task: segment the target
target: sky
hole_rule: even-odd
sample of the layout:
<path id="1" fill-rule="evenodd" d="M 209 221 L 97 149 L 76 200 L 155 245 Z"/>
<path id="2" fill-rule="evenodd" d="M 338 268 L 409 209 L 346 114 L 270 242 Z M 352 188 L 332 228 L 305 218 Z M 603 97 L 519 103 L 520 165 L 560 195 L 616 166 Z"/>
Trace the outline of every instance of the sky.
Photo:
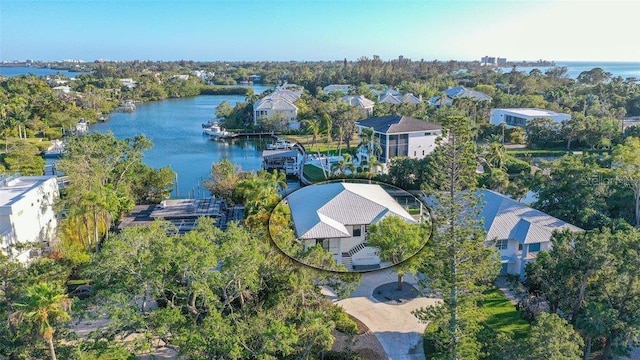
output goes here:
<path id="1" fill-rule="evenodd" d="M 356 60 L 360 57 L 378 55 L 384 60 L 396 59 L 399 55 L 416 60 L 477 60 L 486 55 L 506 58 L 510 61 L 532 60 L 577 61 L 640 61 L 640 0 L 343 0 L 294 0 L 176 1 L 162 0 L 56 1 L 0 0 L 0 61 L 81 59 L 89 62 L 98 59 L 115 60 L 274 61 Z"/>

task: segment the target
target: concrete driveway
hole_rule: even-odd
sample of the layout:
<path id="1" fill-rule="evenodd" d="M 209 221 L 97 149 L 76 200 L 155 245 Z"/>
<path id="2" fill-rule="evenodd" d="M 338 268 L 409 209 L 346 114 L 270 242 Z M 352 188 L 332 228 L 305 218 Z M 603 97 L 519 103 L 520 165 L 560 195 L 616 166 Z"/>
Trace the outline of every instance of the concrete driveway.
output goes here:
<path id="1" fill-rule="evenodd" d="M 345 311 L 363 322 L 377 338 L 383 347 L 389 359 L 398 360 L 424 360 L 423 345 L 422 338 L 426 325 L 419 322 L 417 318 L 411 314 L 413 310 L 435 304 L 439 300 L 428 298 L 417 298 L 400 305 L 390 305 L 378 301 L 372 296 L 374 288 L 390 282 L 397 282 L 397 274 L 390 269 L 363 274 L 361 283 L 349 298 L 335 302 L 343 307 Z M 406 276 L 404 281 L 417 286 L 417 281 L 411 276 Z"/>

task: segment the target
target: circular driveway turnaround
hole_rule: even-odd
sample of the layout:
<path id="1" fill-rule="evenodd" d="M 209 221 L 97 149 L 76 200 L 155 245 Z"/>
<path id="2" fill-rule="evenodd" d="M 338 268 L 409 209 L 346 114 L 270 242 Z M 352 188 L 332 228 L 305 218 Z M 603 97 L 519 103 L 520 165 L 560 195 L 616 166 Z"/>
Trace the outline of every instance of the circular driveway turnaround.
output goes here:
<path id="1" fill-rule="evenodd" d="M 398 360 L 421 360 L 425 359 L 423 351 L 423 335 L 426 325 L 418 320 L 411 312 L 419 308 L 437 304 L 439 299 L 419 297 L 400 305 L 390 305 L 377 301 L 373 296 L 373 290 L 380 285 L 395 281 L 397 281 L 397 276 L 393 269 L 379 271 L 362 274 L 362 279 L 360 284 L 354 291 L 349 298 L 335 302 L 348 313 L 363 322 L 377 338 L 383 347 L 389 359 Z M 417 282 L 412 275 L 406 275 L 404 281 L 417 287 Z"/>

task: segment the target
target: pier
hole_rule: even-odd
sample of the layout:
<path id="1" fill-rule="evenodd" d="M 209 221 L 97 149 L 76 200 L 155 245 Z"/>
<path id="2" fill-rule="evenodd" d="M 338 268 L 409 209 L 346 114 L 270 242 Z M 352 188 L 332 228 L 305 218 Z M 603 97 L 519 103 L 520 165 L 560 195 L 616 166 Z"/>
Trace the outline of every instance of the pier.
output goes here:
<path id="1" fill-rule="evenodd" d="M 281 133 L 271 132 L 242 132 L 240 133 L 231 133 L 227 135 L 226 135 L 219 137 L 225 139 L 232 138 L 257 138 L 268 137 L 268 136 L 276 138 Z"/>

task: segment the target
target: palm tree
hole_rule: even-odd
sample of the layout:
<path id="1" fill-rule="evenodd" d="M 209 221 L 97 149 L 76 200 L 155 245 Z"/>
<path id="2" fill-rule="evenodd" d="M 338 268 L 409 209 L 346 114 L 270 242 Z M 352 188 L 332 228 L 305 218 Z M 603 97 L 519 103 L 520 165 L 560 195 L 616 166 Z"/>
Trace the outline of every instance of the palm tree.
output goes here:
<path id="1" fill-rule="evenodd" d="M 307 119 L 303 121 L 307 129 L 312 135 L 312 140 L 311 146 L 312 148 L 315 144 L 317 149 L 317 140 L 321 130 L 320 126 L 320 122 L 315 118 L 312 119 Z"/>
<path id="2" fill-rule="evenodd" d="M 499 169 L 504 170 L 507 157 L 506 149 L 501 143 L 497 142 L 493 142 L 484 147 L 484 156 L 487 163 L 493 167 Z"/>
<path id="3" fill-rule="evenodd" d="M 347 153 L 348 154 L 344 154 L 343 158 L 339 161 L 336 163 L 332 165 L 332 170 L 334 173 L 338 173 L 342 175 L 346 175 L 346 170 L 350 170 L 352 174 L 355 173 L 355 165 L 353 164 L 353 160 L 351 155 Z"/>
<path id="4" fill-rule="evenodd" d="M 65 295 L 60 287 L 48 282 L 41 282 L 27 288 L 25 302 L 23 303 L 16 303 L 15 306 L 18 310 L 19 318 L 27 320 L 38 326 L 40 334 L 48 344 L 52 360 L 57 360 L 56 356 L 53 338 L 55 330 L 52 323 L 56 321 L 70 320 L 69 310 L 72 301 Z"/>

